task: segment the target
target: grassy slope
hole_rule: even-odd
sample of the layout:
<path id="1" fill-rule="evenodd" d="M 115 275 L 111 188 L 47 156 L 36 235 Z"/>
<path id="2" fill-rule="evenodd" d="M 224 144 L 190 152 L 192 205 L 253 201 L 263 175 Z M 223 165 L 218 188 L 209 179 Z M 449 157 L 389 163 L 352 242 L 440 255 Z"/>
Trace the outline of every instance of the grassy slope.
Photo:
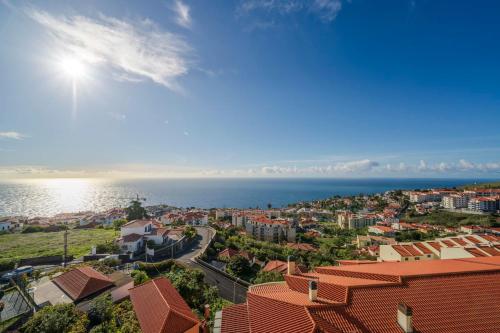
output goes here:
<path id="1" fill-rule="evenodd" d="M 408 220 L 412 222 L 418 222 L 432 224 L 436 224 L 443 225 L 451 227 L 457 227 L 463 225 L 475 225 L 490 226 L 495 222 L 495 218 L 489 215 L 476 215 L 463 213 L 459 213 L 443 211 L 437 211 L 439 212 L 434 212 L 427 215 L 409 218 Z"/>
<path id="2" fill-rule="evenodd" d="M 0 261 L 7 259 L 15 259 L 43 256 L 58 255 L 63 254 L 63 236 L 64 232 L 36 232 L 38 233 L 20 234 L 21 233 L 0 235 Z M 89 253 L 92 245 L 112 240 L 117 236 L 115 230 L 96 229 L 82 230 L 70 230 L 68 236 L 68 253 L 77 257 Z"/>

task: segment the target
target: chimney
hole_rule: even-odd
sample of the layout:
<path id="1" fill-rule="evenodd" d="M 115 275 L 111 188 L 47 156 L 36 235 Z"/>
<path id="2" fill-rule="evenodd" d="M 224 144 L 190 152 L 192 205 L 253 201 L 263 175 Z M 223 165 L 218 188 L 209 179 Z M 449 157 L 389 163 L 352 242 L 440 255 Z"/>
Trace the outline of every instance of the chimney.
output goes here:
<path id="1" fill-rule="evenodd" d="M 210 318 L 210 306 L 209 304 L 205 304 L 204 307 L 204 318 L 207 320 L 211 319 Z"/>
<path id="2" fill-rule="evenodd" d="M 315 302 L 317 299 L 317 293 L 318 289 L 317 282 L 314 280 L 310 280 L 309 283 L 309 299 L 311 302 Z"/>
<path id="3" fill-rule="evenodd" d="M 397 318 L 398 323 L 405 333 L 413 333 L 412 318 L 412 308 L 408 306 L 404 303 L 399 303 L 398 307 L 398 311 Z"/>
<path id="4" fill-rule="evenodd" d="M 287 261 L 287 274 L 290 275 L 294 275 L 296 271 L 295 262 L 291 260 L 293 259 L 292 256 L 288 256 Z"/>

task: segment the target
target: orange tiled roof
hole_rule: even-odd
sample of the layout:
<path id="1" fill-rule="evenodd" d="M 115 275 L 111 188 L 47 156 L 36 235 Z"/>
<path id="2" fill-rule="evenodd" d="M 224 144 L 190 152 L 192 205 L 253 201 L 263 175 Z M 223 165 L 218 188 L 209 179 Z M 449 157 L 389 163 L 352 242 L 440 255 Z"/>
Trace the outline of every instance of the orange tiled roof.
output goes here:
<path id="1" fill-rule="evenodd" d="M 77 301 L 113 286 L 112 281 L 107 277 L 99 272 L 88 266 L 82 266 L 71 270 L 53 279 L 54 283 L 75 301 Z"/>
<path id="2" fill-rule="evenodd" d="M 138 319 L 143 333 L 182 333 L 187 331 L 200 324 L 200 322 L 184 300 L 173 286 L 167 278 L 161 277 L 149 281 L 129 290 L 131 300 L 133 304 L 134 310 Z"/>
<path id="3" fill-rule="evenodd" d="M 287 262 L 282 261 L 278 260 L 271 260 L 266 264 L 262 270 L 266 272 L 270 272 L 272 271 L 282 273 L 286 273 L 287 271 Z"/>
<path id="4" fill-rule="evenodd" d="M 129 222 L 122 226 L 122 228 L 125 227 L 125 228 L 129 227 L 133 228 L 138 227 L 142 227 L 153 223 L 153 221 L 152 220 L 142 219 L 140 220 L 134 220 Z"/>
<path id="5" fill-rule="evenodd" d="M 440 333 L 444 332 L 465 333 L 471 332 L 486 333 L 497 331 L 500 326 L 500 301 L 500 257 L 484 257 L 480 258 L 394 263 L 384 263 L 335 267 L 318 267 L 314 273 L 286 276 L 286 283 L 276 283 L 253 286 L 248 291 L 247 303 L 238 306 L 237 313 L 248 313 L 248 329 L 241 328 L 241 332 L 263 333 L 283 332 L 298 333 L 328 332 L 345 333 L 363 332 L 402 333 L 396 318 L 398 303 L 403 302 L 413 309 L 413 326 L 415 332 L 428 333 Z M 228 329 L 242 324 L 230 306 L 222 311 L 221 333 L 235 332 Z M 318 284 L 318 300 L 309 301 L 307 291 L 308 280 L 316 280 Z"/>

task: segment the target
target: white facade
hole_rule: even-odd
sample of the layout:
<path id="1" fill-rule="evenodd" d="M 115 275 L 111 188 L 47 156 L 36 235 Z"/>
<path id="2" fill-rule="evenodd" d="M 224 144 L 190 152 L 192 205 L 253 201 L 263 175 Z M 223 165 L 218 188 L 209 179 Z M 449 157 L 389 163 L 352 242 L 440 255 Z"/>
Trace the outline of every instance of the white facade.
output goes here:
<path id="1" fill-rule="evenodd" d="M 465 195 L 461 195 L 455 194 L 457 195 L 452 195 L 443 197 L 442 200 L 442 206 L 447 209 L 455 209 L 464 208 L 468 207 L 469 197 Z"/>
<path id="2" fill-rule="evenodd" d="M 7 231 L 11 230 L 12 226 L 12 225 L 10 221 L 2 221 L 4 222 L 0 222 L 0 232 L 3 231 Z"/>

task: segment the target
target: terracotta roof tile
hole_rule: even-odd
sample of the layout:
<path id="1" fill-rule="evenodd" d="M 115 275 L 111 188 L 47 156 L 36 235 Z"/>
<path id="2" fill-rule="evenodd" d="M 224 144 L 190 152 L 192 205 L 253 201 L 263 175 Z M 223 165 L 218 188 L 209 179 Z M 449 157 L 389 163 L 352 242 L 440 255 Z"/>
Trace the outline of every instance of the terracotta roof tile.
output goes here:
<path id="1" fill-rule="evenodd" d="M 88 266 L 83 266 L 71 270 L 53 279 L 53 282 L 75 301 L 77 301 L 113 286 L 113 284 L 109 278 L 99 272 Z"/>
<path id="2" fill-rule="evenodd" d="M 249 289 L 246 305 L 239 306 L 243 318 L 245 306 L 248 311 L 248 330 L 241 329 L 241 332 L 261 333 L 270 332 L 325 332 L 348 333 L 361 332 L 398 333 L 402 331 L 397 323 L 396 316 L 398 304 L 402 301 L 413 309 L 413 324 L 415 332 L 430 333 L 452 332 L 457 333 L 477 332 L 482 333 L 496 332 L 500 326 L 500 301 L 500 257 L 485 257 L 481 258 L 427 261 L 404 263 L 382 263 L 370 265 L 356 265 L 340 267 L 318 267 L 317 272 L 296 276 L 286 276 L 286 283 L 276 283 L 253 286 Z M 302 284 L 309 279 L 316 279 L 318 283 L 318 301 L 311 302 Z M 326 303 L 321 297 L 341 299 L 336 293 L 330 293 L 326 287 L 347 288 L 347 300 L 337 303 Z M 234 332 L 227 329 L 240 325 L 240 319 L 236 316 L 225 317 L 225 308 L 222 319 L 222 333 Z M 380 278 L 396 277 L 393 282 L 382 282 Z M 374 277 L 380 280 L 371 281 Z"/>
<path id="3" fill-rule="evenodd" d="M 194 315 L 189 307 L 167 278 L 161 277 L 147 282 L 129 290 L 130 296 L 132 302 L 143 333 L 182 333 L 200 324 L 198 318 Z"/>
<path id="4" fill-rule="evenodd" d="M 237 304 L 233 306 L 226 308 L 222 310 L 222 315 L 221 330 L 226 333 L 250 333 L 249 327 L 248 312 L 248 308 L 246 303 L 244 304 Z"/>

